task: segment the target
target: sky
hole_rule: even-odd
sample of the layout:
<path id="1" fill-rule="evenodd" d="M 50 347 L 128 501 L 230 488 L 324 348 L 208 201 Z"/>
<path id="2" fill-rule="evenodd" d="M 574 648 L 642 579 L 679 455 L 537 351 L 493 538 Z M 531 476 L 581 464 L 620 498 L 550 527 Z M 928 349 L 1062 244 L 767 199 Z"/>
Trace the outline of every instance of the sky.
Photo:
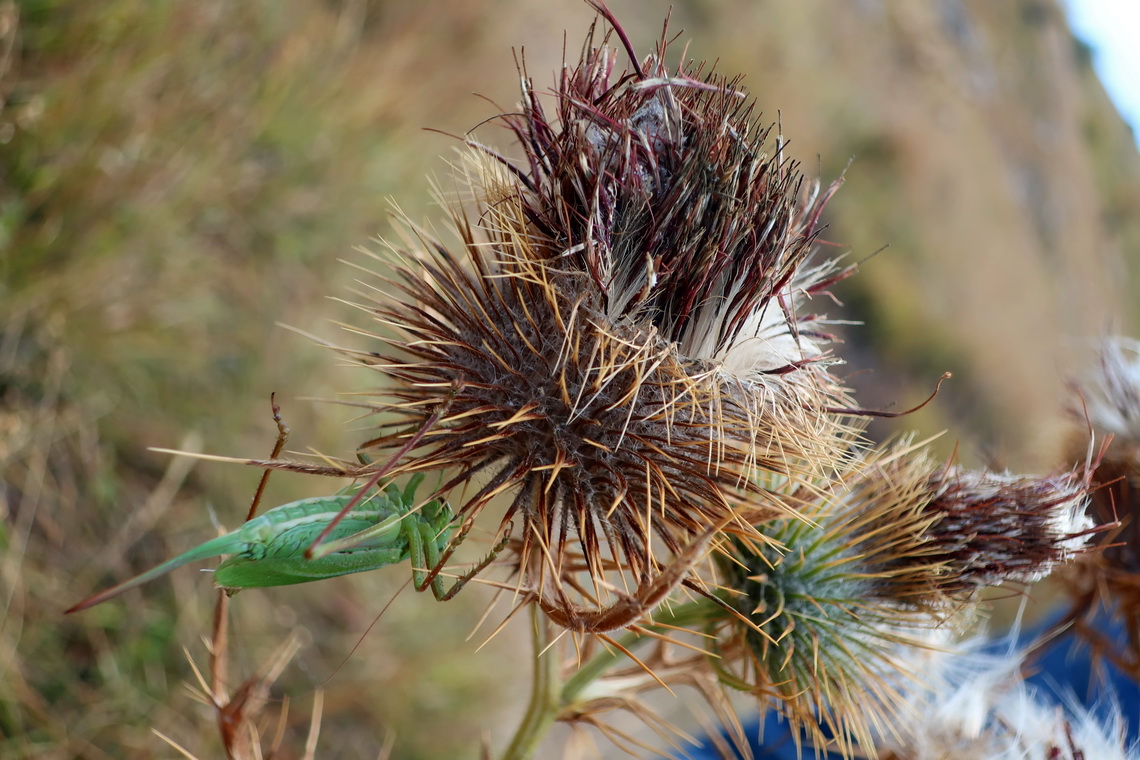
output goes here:
<path id="1" fill-rule="evenodd" d="M 1073 32 L 1092 47 L 1094 67 L 1110 96 L 1126 121 L 1132 126 L 1134 135 L 1140 147 L 1140 0 L 1064 0 Z"/>

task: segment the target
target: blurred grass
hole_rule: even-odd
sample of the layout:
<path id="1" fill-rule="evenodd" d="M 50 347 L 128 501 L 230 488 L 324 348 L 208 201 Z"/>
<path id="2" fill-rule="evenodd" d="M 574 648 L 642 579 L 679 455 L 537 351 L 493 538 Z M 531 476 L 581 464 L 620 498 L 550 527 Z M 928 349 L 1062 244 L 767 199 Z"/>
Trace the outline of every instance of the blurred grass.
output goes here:
<path id="1" fill-rule="evenodd" d="M 275 389 L 294 430 L 293 446 L 345 454 L 357 440 L 343 428 L 347 413 L 302 401 L 368 385 L 307 341 L 274 325 L 283 322 L 339 340 L 327 319 L 354 319 L 324 297 L 343 293 L 353 273 L 336 262 L 383 229 L 389 194 L 415 219 L 429 213 L 426 179 L 454 143 L 421 127 L 460 132 L 494 112 L 474 91 L 511 108 L 516 78 L 509 48 L 525 43 L 530 72 L 542 87 L 560 60 L 563 27 L 573 49 L 590 16 L 585 6 L 552 4 L 539 13 L 521 0 L 446 0 L 410 5 L 386 0 L 0 1 L 0 480 L 3 616 L 0 655 L 0 758 L 135 757 L 172 754 L 150 730 L 154 727 L 204 758 L 220 753 L 210 711 L 192 701 L 184 646 L 201 665 L 212 600 L 200 575 L 188 571 L 73 618 L 59 612 L 89 592 L 139 571 L 211 534 L 208 504 L 232 527 L 244 512 L 259 473 L 225 465 L 194 466 L 146 451 L 149 446 L 199 447 L 214 453 L 263 456 L 273 441 L 267 394 Z M 864 320 L 841 348 L 864 406 L 905 408 L 925 396 L 944 369 L 957 374 L 936 404 L 895 426 L 928 434 L 948 426 L 965 459 L 1053 467 L 1068 343 L 1104 328 L 1136 329 L 1140 216 L 1140 158 L 1051 2 L 907 4 L 686 0 L 672 14 L 696 57 L 719 58 L 721 72 L 742 71 L 770 120 L 779 110 L 794 153 L 829 180 L 856 158 L 829 212 L 828 240 L 851 245 L 855 259 L 892 244 L 839 292 L 847 307 L 832 316 Z M 396 604 L 328 686 L 321 756 L 375 756 L 393 731 L 396 758 L 471 757 L 485 728 L 500 743 L 516 721 L 526 676 L 507 635 L 482 652 L 463 640 L 486 599 L 474 591 L 443 608 L 409 594 Z M 404 576 L 395 570 L 303 588 L 241 594 L 235 600 L 235 680 L 253 671 L 294 630 L 304 647 L 275 693 L 295 696 L 286 746 L 303 747 L 310 691 L 335 669 Z M 666 7 L 612 2 L 643 51 L 655 40 Z M 329 489 L 327 484 L 277 475 L 266 498 L 270 504 Z M 483 127 L 482 140 L 504 145 L 502 133 Z"/>
<path id="2" fill-rule="evenodd" d="M 99 586 L 131 574 L 209 534 L 203 502 L 217 503 L 222 520 L 233 526 L 245 509 L 258 474 L 231 467 L 189 468 L 147 451 L 148 446 L 204 445 L 212 452 L 265 455 L 273 440 L 267 393 L 277 388 L 302 445 L 343 450 L 340 412 L 319 424 L 310 405 L 291 400 L 298 394 L 334 396 L 335 362 L 320 349 L 274 326 L 278 319 L 321 331 L 314 315 L 348 272 L 334 262 L 380 229 L 386 195 L 410 185 L 423 197 L 426 161 L 404 148 L 427 142 L 417 128 L 442 104 L 416 102 L 417 68 L 416 28 L 431 22 L 426 13 L 385 12 L 384 3 L 253 2 L 156 3 L 121 0 L 96 4 L 48 2 L 3 5 L 6 58 L 0 185 L 0 292 L 4 329 L 0 352 L 0 416 L 5 514 L 3 678 L 0 757 L 118 757 L 148 754 L 158 745 L 152 726 L 206 757 L 218 754 L 209 711 L 192 707 L 181 685 L 190 677 L 182 646 L 200 658 L 211 596 L 193 574 L 175 580 L 176 597 L 165 587 L 65 620 L 59 610 Z M 445 650 L 462 642 L 442 631 L 428 646 L 407 620 L 390 648 L 389 677 L 407 681 L 398 693 L 385 680 L 351 698 L 353 677 L 341 676 L 326 705 L 330 727 L 357 712 L 336 743 L 374 755 L 387 729 L 419 711 L 422 720 L 447 719 L 469 742 L 479 731 L 454 706 L 468 695 L 463 667 L 442 674 L 426 663 L 456 665 Z M 341 584 L 337 594 L 308 595 L 302 627 L 323 645 L 291 690 L 302 695 L 333 669 L 401 578 L 389 577 L 375 595 L 358 596 L 360 585 Z M 287 634 L 281 595 L 236 603 L 247 673 Z M 428 758 L 458 749 L 445 736 L 407 732 L 401 746 Z M 330 486 L 278 478 L 272 493 L 284 500 L 298 488 L 328 490 Z M 346 608 L 361 607 L 346 626 Z M 302 729 L 308 710 L 294 713 Z"/>

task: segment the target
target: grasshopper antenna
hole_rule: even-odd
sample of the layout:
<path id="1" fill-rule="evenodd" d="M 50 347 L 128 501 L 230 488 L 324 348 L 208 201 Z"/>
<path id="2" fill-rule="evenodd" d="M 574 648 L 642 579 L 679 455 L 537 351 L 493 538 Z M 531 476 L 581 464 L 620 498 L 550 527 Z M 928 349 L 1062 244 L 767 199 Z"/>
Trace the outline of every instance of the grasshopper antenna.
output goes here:
<path id="1" fill-rule="evenodd" d="M 282 418 L 280 406 L 275 402 L 275 392 L 270 395 L 273 420 L 277 426 L 278 434 L 277 439 L 270 458 L 274 460 L 280 455 L 290 435 L 291 431 Z M 246 517 L 246 523 L 255 517 L 272 469 L 266 467 L 259 482 Z"/>

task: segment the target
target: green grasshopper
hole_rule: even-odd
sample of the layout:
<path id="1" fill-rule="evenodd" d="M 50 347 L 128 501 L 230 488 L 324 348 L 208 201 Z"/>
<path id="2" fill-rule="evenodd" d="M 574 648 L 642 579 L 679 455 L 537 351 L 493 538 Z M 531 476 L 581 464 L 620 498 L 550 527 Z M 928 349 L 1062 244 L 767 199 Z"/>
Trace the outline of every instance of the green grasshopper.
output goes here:
<path id="1" fill-rule="evenodd" d="M 303 499 L 271 509 L 230 533 L 208 541 L 144 573 L 82 601 L 65 612 L 72 613 L 97 605 L 193 561 L 229 554 L 214 572 L 215 585 L 228 591 L 296 584 L 381 568 L 410 559 L 413 565 L 413 577 L 418 592 L 430 587 L 437 600 L 449 600 L 473 577 L 492 561 L 503 545 L 495 547 L 486 559 L 462 577 L 446 592 L 440 575 L 441 557 L 446 561 L 454 515 L 448 503 L 434 499 L 415 511 L 415 492 L 424 475 L 413 476 L 403 491 L 391 484 L 363 499 L 359 492 L 347 490 L 334 496 Z M 349 507 L 322 545 L 322 556 L 308 559 L 305 550 Z"/>

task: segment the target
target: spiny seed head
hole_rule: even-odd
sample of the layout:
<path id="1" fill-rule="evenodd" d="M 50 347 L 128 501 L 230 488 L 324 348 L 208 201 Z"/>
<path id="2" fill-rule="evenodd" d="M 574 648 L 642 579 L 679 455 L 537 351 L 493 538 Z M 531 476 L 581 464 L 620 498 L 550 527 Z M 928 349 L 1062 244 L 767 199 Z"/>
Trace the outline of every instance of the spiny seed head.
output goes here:
<path id="1" fill-rule="evenodd" d="M 720 586 L 726 602 L 735 612 L 724 610 L 714 619 L 713 663 L 725 684 L 751 693 L 790 719 L 797 736 L 801 730 L 819 746 L 833 739 L 839 752 L 852 757 L 856 745 L 873 748 L 873 728 L 893 718 L 901 709 L 898 687 L 909 676 L 901 658 L 914 646 L 924 646 L 931 629 L 944 624 L 953 613 L 965 614 L 968 605 L 951 606 L 931 581 L 943 571 L 938 561 L 927 557 L 922 535 L 934 519 L 923 514 L 916 500 L 916 479 L 893 481 L 885 474 L 906 461 L 914 447 L 902 447 L 852 474 L 832 490 L 814 490 L 790 483 L 783 486 L 808 520 L 789 518 L 767 523 L 763 532 L 783 545 L 754 545 L 746 540 L 735 540 L 733 553 L 721 559 Z"/>
<path id="2" fill-rule="evenodd" d="M 872 525 L 876 534 L 891 530 L 900 538 L 867 556 L 878 557 L 892 577 L 889 596 L 937 604 L 940 598 L 1007 582 L 1031 583 L 1044 577 L 1057 565 L 1069 561 L 1085 548 L 1094 524 L 1087 512 L 1090 470 L 1083 466 L 1052 476 L 1023 476 L 971 470 L 936 463 L 918 446 L 905 442 L 870 454 L 843 479 L 836 507 L 862 515 L 863 521 L 849 524 L 849 540 L 855 542 Z"/>
<path id="3" fill-rule="evenodd" d="M 927 631 L 969 611 L 975 589 L 1008 580 L 1032 582 L 1081 548 L 1091 524 L 1082 513 L 1088 475 L 1076 473 L 1050 478 L 1020 478 L 937 466 L 915 445 L 906 442 L 870 454 L 829 488 L 784 483 L 785 494 L 807 521 L 787 517 L 764 525 L 764 533 L 782 545 L 755 545 L 745 539 L 735 540 L 733 552 L 720 560 L 720 582 L 725 601 L 736 611 L 720 614 L 714 648 L 725 682 L 765 698 L 816 739 L 823 741 L 822 724 L 849 755 L 852 741 L 870 748 L 874 724 L 896 719 L 902 707 L 899 688 L 908 678 L 903 658 L 911 647 L 922 646 Z M 768 488 L 779 491 L 781 476 L 769 477 Z"/>
<path id="4" fill-rule="evenodd" d="M 522 112 L 502 117 L 524 147 L 526 179 L 520 197 L 530 229 L 547 240 L 546 254 L 565 266 L 587 274 L 598 290 L 602 311 L 612 321 L 624 319 L 653 326 L 687 358 L 715 360 L 724 368 L 751 378 L 786 374 L 822 359 L 819 345 L 831 337 L 819 331 L 819 316 L 799 311 L 802 296 L 822 289 L 851 271 L 837 272 L 830 262 L 810 271 L 802 267 L 811 253 L 824 200 L 837 188 L 833 185 L 821 200 L 818 183 L 806 183 L 793 160 L 784 157 L 782 137 L 753 123 L 754 102 L 745 97 L 736 82 L 703 73 L 703 65 L 681 62 L 674 73 L 665 66 L 666 43 L 631 73 L 616 70 L 614 50 L 593 47 L 591 34 L 578 65 L 565 68 L 553 97 L 557 119 L 548 120 L 543 102 L 524 75 Z"/>
<path id="5" fill-rule="evenodd" d="M 658 563 L 658 552 L 677 553 L 695 535 L 717 524 L 755 535 L 754 526 L 788 509 L 756 485 L 755 472 L 781 472 L 797 480 L 835 466 L 838 440 L 849 433 L 837 409 L 849 406 L 844 389 L 829 376 L 815 319 L 801 312 L 803 298 L 835 280 L 828 265 L 804 273 L 821 207 L 787 159 L 762 150 L 768 133 L 750 124 L 751 107 L 730 82 L 697 78 L 701 67 L 671 75 L 654 58 L 632 75 L 614 76 L 613 53 L 588 44 L 579 63 L 565 70 L 552 96 L 559 119 L 550 124 L 528 80 L 521 114 L 502 116 L 518 136 L 525 160 L 515 167 L 478 145 L 464 160 L 462 180 L 471 194 L 466 210 L 453 208 L 450 220 L 461 242 L 457 250 L 419 233 L 411 255 L 394 258 L 389 288 L 363 306 L 394 335 L 378 336 L 390 349 L 359 357 L 389 379 L 371 408 L 396 414 L 363 448 L 381 460 L 402 448 L 415 428 L 439 415 L 402 469 L 452 471 L 441 491 L 467 486 L 459 516 L 470 521 L 499 493 L 510 500 L 499 531 L 514 525 L 523 567 L 563 580 L 568 546 L 583 557 L 596 588 L 607 570 L 630 571 L 638 584 Z"/>
<path id="6" fill-rule="evenodd" d="M 427 434 L 406 467 L 417 471 L 453 469 L 447 489 L 480 478 L 482 482 L 461 508 L 462 516 L 476 515 L 495 494 L 509 493 L 512 499 L 503 523 L 521 521 L 523 546 L 564 547 L 568 536 L 576 536 L 583 555 L 593 564 L 603 544 L 614 550 L 614 559 L 638 575 L 651 569 L 651 540 L 676 553 L 690 537 L 738 510 L 742 518 L 763 521 L 779 511 L 775 501 L 763 502 L 750 478 L 755 469 L 785 471 L 799 467 L 820 446 L 815 429 L 804 429 L 796 396 L 725 373 L 714 362 L 684 357 L 651 326 L 606 317 L 594 282 L 580 272 L 557 269 L 535 253 L 535 242 L 519 224 L 517 200 L 483 186 L 498 201 L 484 208 L 478 231 L 456 218 L 464 238 L 461 257 L 432 245 L 437 254 L 396 269 L 395 278 L 404 299 L 377 298 L 370 308 L 375 317 L 403 335 L 386 339 L 395 350 L 365 359 L 393 381 L 373 408 L 398 412 L 389 432 L 365 443 L 361 448 L 392 452 L 406 441 L 409 421 L 414 426 L 435 410 L 446 409 L 443 418 Z M 497 169 L 480 158 L 478 167 L 487 174 Z"/>

